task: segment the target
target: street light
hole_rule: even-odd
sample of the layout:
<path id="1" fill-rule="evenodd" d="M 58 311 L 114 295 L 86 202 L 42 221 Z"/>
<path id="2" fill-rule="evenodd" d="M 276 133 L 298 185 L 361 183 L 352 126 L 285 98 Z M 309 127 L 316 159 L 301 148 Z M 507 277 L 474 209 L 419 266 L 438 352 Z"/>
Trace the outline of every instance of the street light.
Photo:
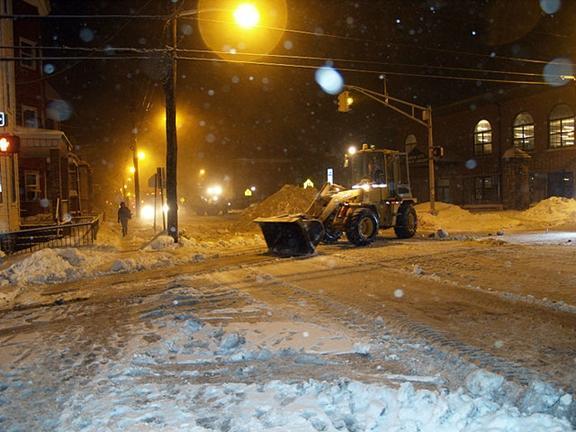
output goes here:
<path id="1" fill-rule="evenodd" d="M 207 8 L 180 12 L 176 12 L 176 4 L 173 3 L 171 8 L 172 16 L 167 27 L 168 35 L 169 58 L 166 79 L 164 84 L 166 120 L 166 185 L 167 207 L 167 226 L 168 234 L 178 243 L 178 209 L 177 186 L 177 127 L 176 104 L 177 58 L 178 41 L 177 34 L 177 22 L 179 18 L 195 16 L 202 12 L 223 11 L 227 14 L 231 12 L 235 23 L 245 30 L 249 30 L 255 27 L 260 21 L 260 12 L 252 3 L 245 3 L 238 5 L 235 9 Z"/>
<path id="2" fill-rule="evenodd" d="M 238 6 L 235 10 L 233 15 L 236 23 L 241 27 L 245 29 L 250 29 L 255 27 L 259 23 L 260 19 L 260 14 L 258 10 L 254 5 L 249 3 L 245 3 Z"/>

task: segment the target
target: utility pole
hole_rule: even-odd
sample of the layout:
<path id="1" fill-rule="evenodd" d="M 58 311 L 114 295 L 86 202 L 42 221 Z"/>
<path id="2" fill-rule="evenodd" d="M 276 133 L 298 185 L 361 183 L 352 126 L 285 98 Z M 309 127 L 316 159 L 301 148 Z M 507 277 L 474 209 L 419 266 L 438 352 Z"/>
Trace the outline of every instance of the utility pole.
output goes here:
<path id="1" fill-rule="evenodd" d="M 178 227 L 177 173 L 177 138 L 176 115 L 176 99 L 175 90 L 177 75 L 177 18 L 174 5 L 170 11 L 173 15 L 167 27 L 167 37 L 169 48 L 167 67 L 167 74 L 164 86 L 165 93 L 166 135 L 167 142 L 166 151 L 166 192 L 168 209 L 167 214 L 167 227 L 168 233 L 173 239 L 176 244 L 179 238 Z"/>
<path id="2" fill-rule="evenodd" d="M 136 122 L 135 118 L 136 114 L 135 110 L 133 110 L 133 128 L 132 133 L 133 139 L 131 148 L 133 157 L 134 177 L 135 206 L 136 213 L 136 217 L 139 218 L 140 216 L 140 192 L 139 177 L 138 152 L 136 128 Z"/>
<path id="3" fill-rule="evenodd" d="M 426 111 L 423 112 L 424 119 L 427 123 L 428 139 L 428 160 L 429 182 L 429 194 L 430 210 L 431 214 L 436 214 L 435 203 L 435 177 L 434 154 L 433 136 L 432 115 L 432 110 L 430 106 L 428 106 Z"/>

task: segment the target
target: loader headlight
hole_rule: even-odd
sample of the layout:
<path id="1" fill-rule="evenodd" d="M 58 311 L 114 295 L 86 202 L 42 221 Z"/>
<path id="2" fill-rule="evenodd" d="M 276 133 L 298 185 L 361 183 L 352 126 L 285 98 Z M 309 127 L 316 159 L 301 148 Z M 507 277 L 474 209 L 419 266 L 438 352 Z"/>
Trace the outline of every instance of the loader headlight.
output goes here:
<path id="1" fill-rule="evenodd" d="M 354 189 L 362 189 L 366 191 L 369 191 L 371 188 L 370 184 L 366 183 L 360 183 L 362 184 L 357 184 L 351 187 Z"/>

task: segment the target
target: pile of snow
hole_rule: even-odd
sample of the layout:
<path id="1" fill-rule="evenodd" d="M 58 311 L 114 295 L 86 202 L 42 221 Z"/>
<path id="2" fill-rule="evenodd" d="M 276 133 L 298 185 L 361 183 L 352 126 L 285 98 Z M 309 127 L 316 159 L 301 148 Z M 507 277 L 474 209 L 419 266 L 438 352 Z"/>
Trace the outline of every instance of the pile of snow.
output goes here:
<path id="1" fill-rule="evenodd" d="M 455 232 L 490 232 L 503 234 L 506 230 L 523 229 L 537 230 L 576 222 L 576 199 L 552 197 L 538 203 L 525 211 L 513 211 L 472 213 L 456 205 L 439 202 L 436 203 L 437 215 L 432 215 L 429 210 L 429 203 L 423 203 L 416 205 L 420 229 L 427 231 L 434 231 L 445 230 L 450 233 Z"/>
<path id="2" fill-rule="evenodd" d="M 533 221 L 542 222 L 543 224 L 556 225 L 562 224 L 568 222 L 572 222 L 576 221 L 576 200 L 559 197 L 551 197 L 538 203 L 521 214 L 522 218 Z"/>
<path id="3" fill-rule="evenodd" d="M 429 203 L 422 203 L 415 206 L 418 217 L 419 229 L 439 232 L 439 230 L 450 232 L 467 231 L 495 231 L 518 226 L 521 222 L 511 218 L 504 213 L 484 213 L 478 214 L 472 213 L 456 205 L 438 202 L 435 205 L 437 214 L 434 215 L 430 213 L 430 207 Z"/>
<path id="4" fill-rule="evenodd" d="M 60 424 L 65 430 L 100 431 L 104 430 L 121 431 L 186 430 L 198 432 L 217 430 L 235 432 L 281 431 L 315 432 L 320 431 L 347 431 L 496 432 L 524 431 L 537 432 L 563 432 L 572 430 L 568 422 L 543 414 L 524 416 L 512 407 L 498 405 L 488 399 L 471 397 L 459 392 L 446 395 L 427 390 L 416 390 L 411 383 L 403 383 L 399 389 L 344 380 L 334 383 L 311 380 L 301 383 L 274 381 L 263 384 L 185 385 L 175 390 L 173 383 L 142 384 L 128 391 L 113 390 L 116 386 L 107 385 L 98 392 L 82 398 L 74 398 L 61 415 Z M 81 415 L 70 409 L 70 405 L 83 406 Z"/>
<path id="5" fill-rule="evenodd" d="M 248 208 L 242 213 L 238 222 L 235 228 L 241 230 L 249 229 L 254 227 L 253 220 L 259 217 L 266 217 L 290 214 L 301 213 L 306 211 L 315 197 L 318 191 L 313 188 L 304 189 L 300 187 L 292 185 L 284 185 L 280 190 L 256 205 Z"/>
<path id="6" fill-rule="evenodd" d="M 166 235 L 161 235 L 157 237 L 146 247 L 146 250 L 160 250 L 169 248 L 174 247 L 175 241 L 174 243 L 174 239 L 170 236 Z"/>
<path id="7" fill-rule="evenodd" d="M 59 282 L 76 279 L 85 274 L 95 263 L 89 265 L 87 256 L 76 248 L 67 248 L 63 249 L 43 249 L 32 254 L 21 261 L 14 264 L 4 271 L 0 272 L 0 279 L 12 283 L 18 283 L 22 284 Z"/>

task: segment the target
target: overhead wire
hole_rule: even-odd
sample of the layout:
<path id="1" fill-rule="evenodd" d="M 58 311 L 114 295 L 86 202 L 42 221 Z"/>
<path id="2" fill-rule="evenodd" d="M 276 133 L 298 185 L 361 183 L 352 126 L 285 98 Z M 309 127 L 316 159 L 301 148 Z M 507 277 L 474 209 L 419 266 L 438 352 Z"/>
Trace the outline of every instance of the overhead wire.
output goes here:
<path id="1" fill-rule="evenodd" d="M 498 55 L 494 53 L 487 54 L 483 53 L 476 53 L 450 49 L 429 47 L 399 42 L 394 42 L 363 38 L 354 37 L 320 32 L 260 25 L 258 28 L 312 36 L 367 43 L 373 43 L 399 46 L 413 49 L 444 53 L 510 61 L 526 63 L 544 64 L 555 63 L 555 61 Z M 156 20 L 171 20 L 175 15 L 148 15 L 128 14 L 106 15 L 48 15 L 44 16 L 21 14 L 13 15 L 0 15 L 0 19 L 108 19 L 132 19 L 136 18 Z M 178 19 L 189 19 L 199 21 L 218 23 L 227 23 L 227 21 L 214 19 L 205 18 L 197 16 L 183 16 Z"/>
<path id="2" fill-rule="evenodd" d="M 80 60 L 73 64 L 67 66 L 61 70 L 41 77 L 34 80 L 32 80 L 17 82 L 16 85 L 26 85 L 47 80 L 60 75 L 69 71 L 77 66 L 85 60 Z M 104 38 L 104 43 L 110 42 L 112 40 L 122 31 L 123 31 L 130 22 L 128 21 L 110 35 Z M 136 12 L 139 13 L 145 9 L 151 4 L 153 0 L 149 0 Z M 40 49 L 50 49 L 54 47 L 34 47 Z M 14 47 L 11 49 L 18 49 L 22 47 Z"/>
<path id="3" fill-rule="evenodd" d="M 321 61 L 327 63 L 335 63 L 339 62 L 343 63 L 362 64 L 378 66 L 406 67 L 439 70 L 470 72 L 531 77 L 540 77 L 543 73 L 524 72 L 500 70 L 476 68 L 466 68 L 454 66 L 443 66 L 423 64 L 387 62 L 370 60 L 328 57 L 294 55 L 247 52 L 241 53 L 233 53 L 237 56 L 254 56 L 270 58 L 278 58 L 296 60 Z M 124 47 L 102 48 L 78 47 L 61 46 L 57 47 L 43 46 L 38 46 L 35 48 L 47 51 L 74 51 L 98 53 L 111 53 L 115 52 L 149 54 L 147 53 L 162 54 L 167 52 L 167 48 L 140 48 Z M 177 48 L 176 53 L 217 54 L 231 54 L 230 51 L 223 51 L 204 49 L 187 49 Z M 21 48 L 16 46 L 0 46 L 0 48 L 15 49 Z M 547 76 L 556 77 L 560 77 L 562 74 L 546 74 Z"/>
<path id="4" fill-rule="evenodd" d="M 543 81 L 513 80 L 477 77 L 469 77 L 446 75 L 421 74 L 405 72 L 397 72 L 385 70 L 377 70 L 343 67 L 339 67 L 338 70 L 345 72 L 367 73 L 374 74 L 396 76 L 405 76 L 440 79 L 483 82 L 518 84 L 529 84 L 546 85 L 547 83 Z M 106 56 L 24 56 L 2 57 L 0 61 L 44 60 L 58 61 L 73 60 L 136 60 L 157 59 L 159 56 L 143 55 L 133 55 L 129 56 L 111 55 Z M 318 65 L 309 65 L 269 62 L 261 62 L 246 60 L 240 60 L 200 57 L 177 57 L 177 59 L 213 62 L 218 62 L 272 66 L 291 67 L 297 69 L 318 69 Z M 560 77 L 555 74 L 554 77 Z"/>
<path id="5" fill-rule="evenodd" d="M 549 85 L 544 81 L 533 81 L 513 80 L 467 77 L 463 77 L 443 75 L 420 74 L 401 72 L 379 71 L 366 69 L 350 68 L 338 68 L 340 71 L 371 74 L 398 76 L 407 76 L 425 78 L 452 80 L 457 80 L 481 82 L 503 83 L 512 84 L 535 85 Z M 244 60 L 236 60 L 215 58 L 195 57 L 177 57 L 178 60 L 207 61 L 205 62 L 220 62 L 257 65 L 266 66 L 289 67 L 298 69 L 310 69 L 317 70 L 318 66 L 297 64 L 279 63 Z"/>

